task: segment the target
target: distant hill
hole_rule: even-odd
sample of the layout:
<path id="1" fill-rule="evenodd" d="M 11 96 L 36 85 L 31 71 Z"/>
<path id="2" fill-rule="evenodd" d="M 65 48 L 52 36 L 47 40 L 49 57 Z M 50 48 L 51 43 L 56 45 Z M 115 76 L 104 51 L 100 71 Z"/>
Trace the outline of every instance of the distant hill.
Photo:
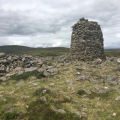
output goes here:
<path id="1" fill-rule="evenodd" d="M 64 54 L 69 52 L 69 48 L 61 47 L 55 47 L 41 48 L 33 48 L 25 46 L 13 45 L 7 45 L 5 46 L 0 46 L 0 52 L 3 52 L 7 54 L 29 54 L 35 56 L 35 55 L 39 55 L 44 54 L 45 56 L 45 54 L 45 53 L 49 53 L 49 54 L 46 54 L 46 55 L 56 55 L 59 53 L 63 53 L 61 54 L 65 53 Z M 52 54 L 50 54 L 50 53 L 54 53 Z"/>
<path id="2" fill-rule="evenodd" d="M 5 46 L 0 46 L 0 52 L 3 52 L 7 54 L 14 54 L 26 51 L 30 51 L 35 49 L 34 48 L 26 47 L 26 46 L 12 45 L 7 45 Z"/>
<path id="3" fill-rule="evenodd" d="M 68 54 L 69 52 L 69 48 L 61 47 L 56 47 L 40 48 L 33 48 L 25 46 L 13 45 L 7 45 L 5 46 L 0 46 L 0 52 L 3 52 L 7 54 L 18 54 L 16 55 L 21 54 L 28 54 L 34 56 L 55 56 L 59 55 Z M 120 49 L 105 49 L 105 55 L 107 56 L 111 56 L 120 57 Z"/>

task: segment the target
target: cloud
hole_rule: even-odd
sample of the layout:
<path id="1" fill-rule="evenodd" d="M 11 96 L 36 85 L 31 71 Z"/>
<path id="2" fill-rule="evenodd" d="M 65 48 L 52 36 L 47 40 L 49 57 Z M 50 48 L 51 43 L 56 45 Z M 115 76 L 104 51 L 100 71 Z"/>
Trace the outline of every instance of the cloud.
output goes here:
<path id="1" fill-rule="evenodd" d="M 120 23 L 120 13 L 119 15 L 120 7 L 119 8 L 120 1 L 118 0 L 111 1 L 109 0 L 76 0 L 62 0 L 58 1 L 54 0 L 1 0 L 0 3 L 0 45 L 7 44 L 13 44 L 24 45 L 32 47 L 42 46 L 43 47 L 52 47 L 59 46 L 70 47 L 71 35 L 72 31 L 71 26 L 77 22 L 80 18 L 84 17 L 89 20 L 96 21 L 101 25 L 101 28 L 103 32 L 104 42 L 105 46 L 113 47 L 112 46 L 112 45 L 117 46 L 113 44 L 113 39 L 116 44 L 120 41 L 119 33 Z M 2 38 L 4 38 L 4 42 L 3 43 Z"/>

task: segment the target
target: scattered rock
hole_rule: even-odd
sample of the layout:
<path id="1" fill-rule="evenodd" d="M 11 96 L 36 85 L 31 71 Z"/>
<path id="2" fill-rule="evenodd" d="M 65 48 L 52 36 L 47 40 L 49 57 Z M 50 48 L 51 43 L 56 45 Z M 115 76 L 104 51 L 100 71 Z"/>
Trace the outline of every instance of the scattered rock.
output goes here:
<path id="1" fill-rule="evenodd" d="M 6 70 L 4 65 L 0 66 L 0 73 L 6 73 Z"/>
<path id="2" fill-rule="evenodd" d="M 28 68 L 25 68 L 25 73 L 29 73 L 37 71 L 37 67 L 32 67 Z"/>
<path id="3" fill-rule="evenodd" d="M 30 87 L 38 85 L 38 83 L 32 83 L 28 86 Z"/>
<path id="4" fill-rule="evenodd" d="M 91 91 L 98 94 L 101 93 L 108 93 L 109 91 L 107 89 L 101 88 L 97 86 Z"/>
<path id="5" fill-rule="evenodd" d="M 3 85 L 6 85 L 6 82 L 2 82 Z"/>
<path id="6" fill-rule="evenodd" d="M 5 56 L 5 53 L 0 53 L 0 58 Z"/>
<path id="7" fill-rule="evenodd" d="M 17 83 L 16 86 L 20 86 L 24 84 L 24 81 L 21 81 Z"/>
<path id="8" fill-rule="evenodd" d="M 0 77 L 0 80 L 5 81 L 7 80 L 6 76 L 2 77 Z"/>
<path id="9" fill-rule="evenodd" d="M 13 91 L 9 92 L 9 94 L 14 94 L 15 92 L 16 91 Z"/>
<path id="10" fill-rule="evenodd" d="M 80 76 L 76 78 L 77 81 L 81 81 L 86 79 L 85 76 Z"/>
<path id="11" fill-rule="evenodd" d="M 76 70 L 84 71 L 85 69 L 85 67 L 81 67 L 83 68 L 77 68 Z"/>
<path id="12" fill-rule="evenodd" d="M 51 92 L 51 88 L 50 87 L 46 87 L 43 91 L 43 93 L 50 93 Z"/>
<path id="13" fill-rule="evenodd" d="M 81 104 L 80 107 L 86 108 L 88 106 Z"/>
<path id="14" fill-rule="evenodd" d="M 92 78 L 90 78 L 89 81 L 92 82 L 97 83 L 97 81 Z"/>
<path id="15" fill-rule="evenodd" d="M 51 83 L 50 86 L 54 86 L 55 84 L 56 83 Z"/>
<path id="16" fill-rule="evenodd" d="M 69 85 L 73 85 L 75 83 L 73 81 L 67 80 L 67 84 Z"/>
<path id="17" fill-rule="evenodd" d="M 54 111 L 60 113 L 65 114 L 67 112 L 65 110 L 61 109 L 54 109 Z"/>
<path id="18" fill-rule="evenodd" d="M 84 92 L 89 95 L 91 95 L 92 94 L 90 90 L 84 89 Z"/>
<path id="19" fill-rule="evenodd" d="M 115 80 L 115 76 L 111 75 L 106 79 L 109 81 Z"/>
<path id="20" fill-rule="evenodd" d="M 108 85 L 114 86 L 118 84 L 117 82 L 113 81 L 108 83 L 110 84 Z"/>
<path id="21" fill-rule="evenodd" d="M 120 58 L 119 58 L 116 60 L 119 65 L 120 63 Z"/>
<path id="22" fill-rule="evenodd" d="M 76 72 L 76 75 L 80 75 L 80 72 Z"/>
<path id="23" fill-rule="evenodd" d="M 81 114 L 82 118 L 87 118 L 87 117 L 86 113 L 82 112 L 82 116 Z"/>
<path id="24" fill-rule="evenodd" d="M 99 59 L 95 59 L 95 61 L 97 64 L 101 64 L 102 63 L 102 59 L 98 58 Z"/>
<path id="25" fill-rule="evenodd" d="M 40 94 L 41 93 L 43 89 L 40 87 L 36 89 L 35 92 L 36 94 Z"/>
<path id="26" fill-rule="evenodd" d="M 120 96 L 114 99 L 117 101 L 119 101 L 120 100 Z"/>
<path id="27" fill-rule="evenodd" d="M 116 74 L 119 76 L 120 76 L 120 73 Z"/>
<path id="28" fill-rule="evenodd" d="M 82 116 L 80 112 L 72 111 L 70 112 L 77 114 L 81 119 Z"/>
<path id="29" fill-rule="evenodd" d="M 113 113 L 114 118 L 116 115 L 116 113 Z"/>
<path id="30" fill-rule="evenodd" d="M 40 68 L 36 70 L 40 73 L 43 73 L 45 69 L 41 68 Z"/>
<path id="31" fill-rule="evenodd" d="M 5 111 L 6 112 L 11 112 L 15 109 L 12 107 L 7 107 Z"/>
<path id="32" fill-rule="evenodd" d="M 24 120 L 22 119 L 23 117 L 26 113 L 27 112 L 25 112 L 19 112 L 17 119 L 18 120 Z"/>
<path id="33" fill-rule="evenodd" d="M 44 97 L 40 97 L 39 99 L 44 102 L 46 102 L 46 98 L 43 96 Z"/>
<path id="34" fill-rule="evenodd" d="M 24 71 L 19 71 L 17 74 L 17 76 L 19 76 L 23 75 Z"/>
<path id="35" fill-rule="evenodd" d="M 35 76 L 33 76 L 29 79 L 32 80 L 36 80 L 38 78 Z"/>
<path id="36" fill-rule="evenodd" d="M 26 100 L 30 99 L 29 98 L 29 96 L 24 95 L 20 98 L 22 98 Z"/>
<path id="37" fill-rule="evenodd" d="M 50 75 L 49 71 L 48 73 L 47 70 L 44 70 L 43 75 L 47 77 L 48 76 Z"/>

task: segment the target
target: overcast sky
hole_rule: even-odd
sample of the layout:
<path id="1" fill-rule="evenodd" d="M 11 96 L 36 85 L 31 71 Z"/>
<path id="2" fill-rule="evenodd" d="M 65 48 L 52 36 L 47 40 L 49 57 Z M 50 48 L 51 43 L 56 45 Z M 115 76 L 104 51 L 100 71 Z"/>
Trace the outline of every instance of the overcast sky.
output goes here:
<path id="1" fill-rule="evenodd" d="M 107 48 L 120 48 L 120 0 L 58 0 L 60 1 L 54 0 L 0 0 L 0 45 L 20 45 L 34 47 L 70 47 L 72 29 L 71 26 L 76 23 L 79 19 L 83 17 L 91 21 L 97 21 L 98 23 L 101 27 L 103 33 L 104 41 L 104 47 Z"/>

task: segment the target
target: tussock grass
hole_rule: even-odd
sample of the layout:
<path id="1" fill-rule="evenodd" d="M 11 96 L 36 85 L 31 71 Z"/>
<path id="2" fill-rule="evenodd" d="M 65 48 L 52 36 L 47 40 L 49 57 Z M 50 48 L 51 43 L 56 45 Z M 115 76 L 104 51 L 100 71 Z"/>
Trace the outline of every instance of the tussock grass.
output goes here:
<path id="1" fill-rule="evenodd" d="M 86 77 L 86 79 L 80 82 L 81 81 L 76 81 L 76 78 L 85 74 L 87 70 L 79 71 L 81 75 L 76 75 L 76 72 L 78 72 L 77 67 L 85 66 L 86 68 L 90 70 L 89 73 L 90 73 L 92 78 L 96 80 L 100 77 L 106 76 L 107 78 L 110 74 L 111 71 L 113 76 L 119 72 L 114 71 L 114 67 L 116 67 L 114 64 L 111 68 L 111 65 L 96 65 L 96 67 L 91 67 L 91 65 L 89 64 L 84 63 L 80 62 L 77 66 L 72 65 L 72 64 L 68 66 L 61 66 L 60 68 L 60 72 L 58 75 L 47 77 L 40 77 L 41 75 L 37 73 L 24 74 L 18 78 L 14 76 L 11 80 L 6 81 L 6 85 L 5 83 L 4 85 L 2 81 L 0 81 L 0 93 L 1 97 L 0 95 L 0 119 L 6 120 L 13 119 L 11 120 L 16 120 L 19 113 L 21 112 L 25 112 L 25 114 L 19 117 L 22 119 L 29 120 L 119 120 L 120 118 L 120 101 L 116 101 L 115 98 L 119 96 L 120 96 L 116 91 L 119 90 L 119 85 L 113 86 L 112 87 L 113 89 L 109 90 L 109 92 L 105 94 L 96 94 L 92 92 L 92 90 L 96 85 L 102 88 L 106 87 L 101 84 L 96 83 L 92 82 L 89 81 L 90 77 Z M 39 87 L 42 87 L 44 90 L 47 86 L 51 88 L 51 93 L 45 93 L 35 94 L 35 90 Z M 8 113 L 4 112 L 8 106 L 13 107 L 15 111 Z M 55 109 L 62 109 L 66 111 L 65 115 L 64 113 L 55 112 Z M 84 91 L 84 89 L 89 89 L 92 93 L 91 95 L 87 95 Z M 25 82 L 20 86 L 16 86 L 16 85 L 21 79 Z M 73 81 L 73 85 L 71 85 L 67 84 L 67 80 Z M 46 98 L 46 102 L 41 101 L 40 98 L 44 96 Z M 82 117 L 81 118 L 76 114 L 72 112 L 72 111 L 80 113 Z M 28 100 L 21 96 L 29 96 Z M 35 80 L 31 79 L 32 76 L 36 76 Z M 104 67 L 106 67 L 106 69 L 102 73 Z M 116 113 L 116 116 L 113 115 L 113 113 Z M 92 72 L 92 70 L 94 70 L 97 72 Z M 36 83 L 33 86 L 32 83 Z M 15 91 L 12 94 L 11 91 Z M 106 83 L 109 81 L 105 81 Z M 106 85 L 110 87 L 112 86 Z M 50 84 L 53 83 L 55 84 Z"/>

